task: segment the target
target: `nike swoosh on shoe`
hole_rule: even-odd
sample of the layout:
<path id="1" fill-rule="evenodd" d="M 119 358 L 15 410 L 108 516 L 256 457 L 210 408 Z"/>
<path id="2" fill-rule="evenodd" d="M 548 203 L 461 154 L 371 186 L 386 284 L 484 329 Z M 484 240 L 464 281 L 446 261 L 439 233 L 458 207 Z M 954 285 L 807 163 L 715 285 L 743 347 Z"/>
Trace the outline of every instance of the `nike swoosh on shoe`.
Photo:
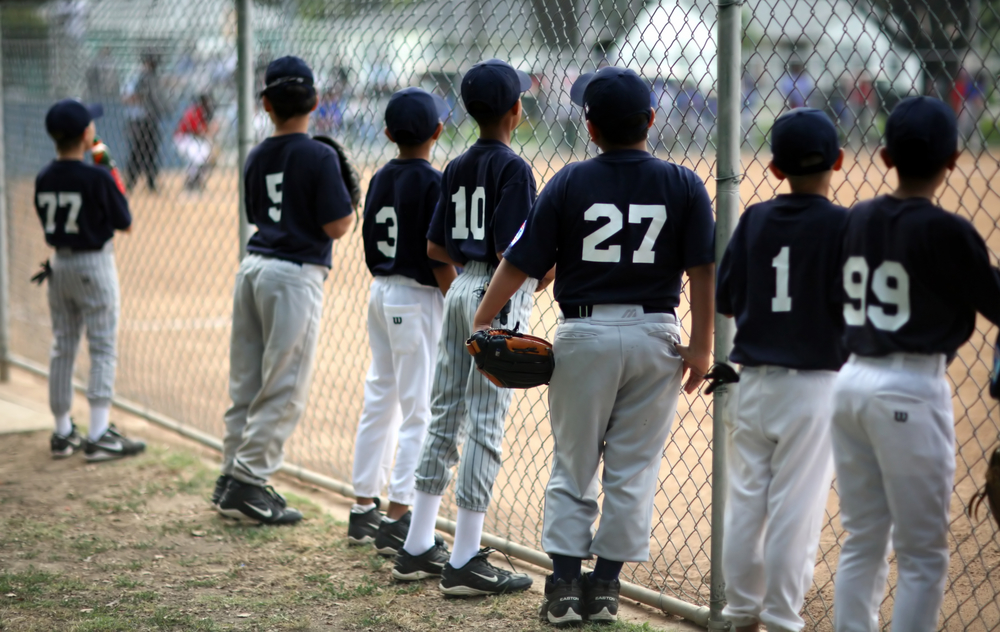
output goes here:
<path id="1" fill-rule="evenodd" d="M 251 509 L 260 516 L 265 519 L 270 519 L 273 515 L 273 511 L 269 508 L 265 511 L 259 508 L 248 503 L 244 503 L 244 506 Z"/>
<path id="2" fill-rule="evenodd" d="M 390 534 L 390 536 L 400 542 L 405 542 L 405 538 L 403 537 L 401 537 L 395 534 Z"/>
<path id="3" fill-rule="evenodd" d="M 496 583 L 500 579 L 496 576 L 489 576 L 480 574 L 473 571 L 469 571 L 474 575 L 488 581 Z"/>
<path id="4" fill-rule="evenodd" d="M 120 441 L 116 441 L 112 443 L 106 443 L 100 442 L 96 445 L 101 449 L 114 452 L 121 452 L 123 449 L 123 445 Z"/>

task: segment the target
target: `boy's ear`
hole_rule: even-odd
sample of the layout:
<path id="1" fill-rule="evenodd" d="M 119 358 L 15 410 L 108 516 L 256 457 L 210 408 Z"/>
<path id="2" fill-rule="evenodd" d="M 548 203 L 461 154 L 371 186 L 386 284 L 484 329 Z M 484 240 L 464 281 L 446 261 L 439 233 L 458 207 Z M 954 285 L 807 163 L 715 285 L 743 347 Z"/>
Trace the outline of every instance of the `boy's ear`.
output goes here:
<path id="1" fill-rule="evenodd" d="M 879 151 L 879 155 L 885 165 L 886 165 L 887 169 L 894 169 L 895 165 L 886 147 L 882 147 Z"/>
<path id="2" fill-rule="evenodd" d="M 954 154 L 950 157 L 946 163 L 946 166 L 949 171 L 953 171 L 957 164 L 957 161 L 961 154 L 961 150 L 956 150 Z"/>
<path id="3" fill-rule="evenodd" d="M 773 161 L 768 164 L 768 170 L 780 181 L 787 179 L 787 175 L 776 166 Z"/>
<path id="4" fill-rule="evenodd" d="M 387 138 L 393 143 L 397 143 L 396 142 L 393 136 L 388 128 L 386 128 L 388 127 L 384 128 L 384 133 Z"/>
<path id="5" fill-rule="evenodd" d="M 314 112 L 318 107 L 319 103 L 319 99 L 316 99 L 311 109 L 310 108 L 310 112 Z"/>
<path id="6" fill-rule="evenodd" d="M 600 131 L 595 124 L 591 121 L 586 119 L 586 127 L 591 139 L 594 143 L 596 145 L 600 146 L 601 136 Z"/>
<path id="7" fill-rule="evenodd" d="M 261 99 L 264 110 L 269 113 L 273 111 L 273 107 L 268 98 L 266 94 L 262 95 Z"/>
<path id="8" fill-rule="evenodd" d="M 832 167 L 832 171 L 840 171 L 842 168 L 845 155 L 844 150 L 840 148 L 838 157 Z"/>
<path id="9" fill-rule="evenodd" d="M 508 112 L 519 119 L 520 119 L 522 112 L 522 102 L 520 96 L 518 99 Z"/>
<path id="10" fill-rule="evenodd" d="M 434 133 L 432 134 L 431 139 L 435 141 L 439 139 L 443 132 L 444 128 L 444 123 L 439 122 L 437 127 Z"/>
<path id="11" fill-rule="evenodd" d="M 655 110 L 652 108 L 650 108 L 650 116 L 649 121 L 647 127 L 647 129 L 651 129 L 654 124 L 656 116 L 655 114 Z"/>

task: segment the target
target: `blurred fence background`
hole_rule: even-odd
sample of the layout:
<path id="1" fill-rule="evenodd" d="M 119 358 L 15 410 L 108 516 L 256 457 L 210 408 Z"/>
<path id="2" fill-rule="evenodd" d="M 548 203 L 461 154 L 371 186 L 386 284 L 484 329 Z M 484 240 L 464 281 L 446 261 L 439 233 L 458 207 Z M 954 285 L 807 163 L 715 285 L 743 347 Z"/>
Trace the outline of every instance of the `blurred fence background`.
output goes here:
<path id="1" fill-rule="evenodd" d="M 255 0 L 249 6 L 255 91 L 270 58 L 293 53 L 309 61 L 316 74 L 321 103 L 313 118 L 314 130 L 345 142 L 366 181 L 395 151 L 381 133 L 384 107 L 391 92 L 414 84 L 439 93 L 454 106 L 432 160 L 439 169 L 471 143 L 477 132 L 457 96 L 461 74 L 478 60 L 497 56 L 532 74 L 534 85 L 524 98 L 526 119 L 516 134 L 513 147 L 533 165 L 540 188 L 564 164 L 597 154 L 568 95 L 575 76 L 606 64 L 631 67 L 648 79 L 657 119 L 649 149 L 697 171 L 715 196 L 720 108 L 739 113 L 740 206 L 773 197 L 779 183 L 767 177 L 767 136 L 774 118 L 792 106 L 822 107 L 840 127 L 849 159 L 834 180 L 836 202 L 846 205 L 889 189 L 893 182 L 875 156 L 887 113 L 902 96 L 934 93 L 953 105 L 959 117 L 964 154 L 940 201 L 973 221 L 995 253 L 1000 253 L 1000 139 L 997 73 L 1000 68 L 1000 0 L 746 0 L 742 3 L 681 0 Z M 237 5 L 233 0 L 4 0 L 0 5 L 0 29 L 8 271 L 9 350 L 15 362 L 46 366 L 51 337 L 45 293 L 27 281 L 48 253 L 33 207 L 33 175 L 55 155 L 42 121 L 51 102 L 70 95 L 105 105 L 98 129 L 129 181 L 136 230 L 115 240 L 123 295 L 117 391 L 121 397 L 220 438 L 227 393 L 231 290 L 239 255 Z M 348 481 L 368 355 L 365 323 L 369 281 L 359 232 L 335 244 L 314 381 L 307 414 L 286 448 L 289 462 L 334 479 Z M 704 608 L 710 601 L 713 422 L 710 401 L 699 395 L 682 398 L 662 464 L 650 563 L 626 567 L 626 579 L 639 586 Z M 953 507 L 953 558 L 941 626 L 947 630 L 992 630 L 1000 626 L 997 567 L 1000 555 L 992 522 L 971 520 L 962 509 L 985 471 L 984 452 L 998 441 L 996 405 L 982 394 L 989 370 L 992 327 L 983 320 L 948 372 L 956 391 L 958 469 Z M 507 422 L 503 468 L 496 484 L 486 530 L 514 543 L 538 549 L 550 450 L 545 389 L 518 391 Z M 804 610 L 808 629 L 829 630 L 840 530 L 836 492 L 831 492 L 814 585 Z M 720 104 L 718 18 L 723 10 L 740 11 L 739 88 Z M 548 292 L 538 296 L 532 332 L 552 338 L 558 312 Z M 208 119 L 207 157 L 190 152 L 185 121 Z M 250 113 L 255 141 L 267 136 L 271 125 L 257 103 Z M 883 628 L 889 629 L 892 588 L 883 606 Z M 77 373 L 85 376 L 86 352 Z"/>

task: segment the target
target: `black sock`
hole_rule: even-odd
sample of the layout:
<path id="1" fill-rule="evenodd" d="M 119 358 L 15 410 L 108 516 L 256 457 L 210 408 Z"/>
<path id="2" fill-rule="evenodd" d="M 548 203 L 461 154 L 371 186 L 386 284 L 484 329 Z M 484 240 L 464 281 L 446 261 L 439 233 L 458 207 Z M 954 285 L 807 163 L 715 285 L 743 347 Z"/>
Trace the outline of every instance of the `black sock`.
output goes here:
<path id="1" fill-rule="evenodd" d="M 553 565 L 553 581 L 561 579 L 567 581 L 571 581 L 580 577 L 582 561 L 581 558 L 574 557 L 557 554 L 550 555 Z"/>
<path id="2" fill-rule="evenodd" d="M 624 563 L 623 562 L 608 560 L 602 557 L 598 557 L 592 574 L 593 578 L 605 581 L 612 581 L 618 578 Z"/>

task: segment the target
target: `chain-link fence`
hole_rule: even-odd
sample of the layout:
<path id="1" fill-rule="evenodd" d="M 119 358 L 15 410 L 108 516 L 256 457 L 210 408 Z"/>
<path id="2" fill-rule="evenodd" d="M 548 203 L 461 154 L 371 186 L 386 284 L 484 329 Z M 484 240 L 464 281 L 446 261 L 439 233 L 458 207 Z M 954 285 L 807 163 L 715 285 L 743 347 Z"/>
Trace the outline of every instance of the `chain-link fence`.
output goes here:
<path id="1" fill-rule="evenodd" d="M 106 115 L 97 125 L 129 183 L 135 230 L 115 240 L 123 295 L 117 391 L 121 396 L 207 433 L 221 436 L 227 391 L 231 289 L 238 261 L 237 11 L 232 0 L 78 0 L 0 4 L 7 209 L 9 220 L 11 353 L 39 364 L 47 360 L 51 336 L 45 295 L 27 280 L 48 254 L 32 203 L 33 176 L 54 154 L 43 127 L 44 112 L 53 100 L 69 95 L 104 103 Z M 366 181 L 395 151 L 382 132 L 382 114 L 392 91 L 415 84 L 443 95 L 454 109 L 431 161 L 440 169 L 474 140 L 477 131 L 458 98 L 459 77 L 477 60 L 498 56 L 533 75 L 534 85 L 524 98 L 526 120 L 514 136 L 514 148 L 532 164 L 540 187 L 567 162 L 596 155 L 568 92 L 575 77 L 605 63 L 633 67 L 651 82 L 656 121 L 650 145 L 658 155 L 692 167 L 715 193 L 718 103 L 717 24 L 720 8 L 708 0 L 262 0 L 252 3 L 254 75 L 258 87 L 268 60 L 287 53 L 302 56 L 315 70 L 320 99 L 313 128 L 345 142 Z M 973 220 L 995 253 L 1000 251 L 1000 194 L 997 72 L 1000 11 L 997 0 L 748 0 L 742 7 L 742 205 L 770 198 L 779 184 L 766 176 L 769 125 L 786 108 L 806 104 L 825 109 L 841 128 L 848 155 L 844 173 L 834 178 L 835 198 L 844 206 L 888 189 L 885 169 L 874 156 L 887 112 L 902 95 L 934 92 L 956 106 L 967 150 L 941 201 Z M 359 231 L 336 243 L 309 406 L 287 449 L 288 461 L 335 479 L 348 480 L 369 355 L 365 328 L 369 275 L 364 263 Z M 638 585 L 701 606 L 710 601 L 713 419 L 706 397 L 683 397 L 662 464 L 650 563 L 626 567 L 625 578 Z M 959 457 L 953 513 L 953 556 L 942 626 L 949 630 L 991 630 L 1000 626 L 992 569 L 1000 558 L 992 524 L 967 518 L 962 507 L 984 475 L 984 452 L 999 435 L 993 403 L 981 396 L 988 374 L 990 327 L 983 321 L 948 373 L 954 383 Z M 545 389 L 518 392 L 507 420 L 503 462 L 487 522 L 487 531 L 537 550 L 550 451 Z M 831 630 L 832 585 L 841 534 L 834 491 L 806 616 L 809 629 Z M 532 332 L 552 338 L 558 312 L 548 292 L 537 296 Z M 257 141 L 269 134 L 270 123 L 258 104 L 251 116 Z M 199 116 L 207 121 L 204 137 L 189 130 Z M 892 602 L 891 589 L 882 610 L 887 630 Z M 454 516 L 454 505 L 446 502 L 442 514 Z"/>

